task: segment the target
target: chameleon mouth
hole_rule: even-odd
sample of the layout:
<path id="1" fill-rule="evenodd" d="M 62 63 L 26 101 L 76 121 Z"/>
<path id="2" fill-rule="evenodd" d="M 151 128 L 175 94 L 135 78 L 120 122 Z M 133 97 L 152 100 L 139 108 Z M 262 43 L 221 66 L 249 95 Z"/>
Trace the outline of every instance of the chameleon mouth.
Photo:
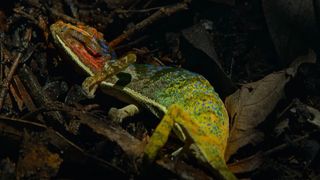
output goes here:
<path id="1" fill-rule="evenodd" d="M 71 56 L 72 60 L 77 64 L 88 74 L 92 76 L 92 75 L 103 70 L 105 62 L 108 60 L 108 57 L 100 55 L 101 54 L 90 53 L 86 47 L 85 45 L 80 42 L 71 38 L 66 40 L 67 41 L 62 40 L 57 34 L 57 39 L 62 46 L 66 53 Z"/>

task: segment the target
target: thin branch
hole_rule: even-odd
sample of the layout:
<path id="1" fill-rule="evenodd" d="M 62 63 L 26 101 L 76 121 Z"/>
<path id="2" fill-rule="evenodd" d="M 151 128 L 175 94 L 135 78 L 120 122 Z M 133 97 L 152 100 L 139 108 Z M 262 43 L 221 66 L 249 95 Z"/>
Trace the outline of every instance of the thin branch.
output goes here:
<path id="1" fill-rule="evenodd" d="M 109 44 L 111 47 L 115 47 L 121 43 L 125 40 L 138 32 L 142 30 L 156 21 L 164 17 L 169 16 L 179 11 L 187 9 L 188 5 L 188 2 L 182 2 L 170 7 L 164 7 L 160 8 L 157 12 L 154 13 L 150 16 L 137 24 L 132 28 L 128 30 L 109 43 Z"/>
<path id="2" fill-rule="evenodd" d="M 46 129 L 47 128 L 45 124 L 43 124 L 35 122 L 22 119 L 8 117 L 0 115 L 0 121 L 6 122 L 10 122 L 10 121 L 18 124 L 22 124 L 24 127 L 29 126 L 36 128 Z"/>
<path id="3" fill-rule="evenodd" d="M 5 80 L 4 79 L 3 85 L 1 89 L 0 96 L 0 112 L 2 108 L 4 103 L 4 100 L 7 94 L 9 87 L 11 83 L 11 81 L 13 78 L 13 76 L 17 68 L 19 63 L 22 56 L 22 54 L 23 53 L 19 52 L 14 60 L 12 67 L 11 67 L 8 75 Z"/>
<path id="4" fill-rule="evenodd" d="M 85 24 L 83 23 L 78 20 L 74 18 L 61 13 L 56 10 L 51 8 L 47 8 L 50 13 L 54 16 L 59 19 L 63 19 L 64 21 L 69 22 L 73 24 Z"/>
<path id="5" fill-rule="evenodd" d="M 14 8 L 13 11 L 18 14 L 32 21 L 33 23 L 34 21 L 37 25 L 38 21 L 33 15 L 32 15 L 26 12 L 25 12 L 20 8 Z"/>
<path id="6" fill-rule="evenodd" d="M 162 8 L 166 8 L 164 7 L 152 7 L 154 8 L 142 9 L 134 10 L 130 10 L 120 9 L 114 11 L 117 13 L 143 13 L 152 11 L 161 9 Z"/>
<path id="7" fill-rule="evenodd" d="M 284 149 L 290 146 L 291 144 L 296 143 L 297 143 L 308 138 L 313 134 L 317 132 L 319 130 L 314 130 L 310 132 L 289 142 L 279 145 L 275 147 L 264 152 L 264 153 L 262 154 L 266 156 L 274 153 Z"/>

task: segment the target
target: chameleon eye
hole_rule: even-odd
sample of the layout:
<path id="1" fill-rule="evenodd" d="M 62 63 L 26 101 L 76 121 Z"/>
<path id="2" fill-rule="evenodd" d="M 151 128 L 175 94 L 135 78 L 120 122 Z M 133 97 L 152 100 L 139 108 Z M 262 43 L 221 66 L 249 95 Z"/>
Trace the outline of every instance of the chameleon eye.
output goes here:
<path id="1" fill-rule="evenodd" d="M 98 43 L 95 39 L 95 38 L 79 33 L 75 31 L 72 31 L 71 33 L 72 37 L 82 44 L 83 44 L 83 46 L 89 54 L 93 56 L 94 57 L 101 57 L 103 53 L 102 54 L 102 49 Z"/>
<path id="2" fill-rule="evenodd" d="M 102 53 L 105 55 L 109 54 L 110 50 L 109 46 L 107 44 L 104 40 L 99 40 L 101 39 L 97 40 L 99 45 L 100 45 L 102 49 Z"/>
<path id="3" fill-rule="evenodd" d="M 111 56 L 111 59 L 116 59 L 117 57 L 115 53 L 108 45 L 105 40 L 97 39 L 99 40 L 97 40 L 100 45 L 102 49 L 103 55 L 106 56 Z"/>
<path id="4" fill-rule="evenodd" d="M 93 42 L 88 42 L 90 43 L 85 43 L 84 46 L 85 48 L 88 52 L 90 54 L 94 57 L 100 57 L 102 56 L 101 49 Z"/>
<path id="5" fill-rule="evenodd" d="M 64 26 L 59 30 L 62 32 L 66 32 L 68 28 L 69 27 Z"/>

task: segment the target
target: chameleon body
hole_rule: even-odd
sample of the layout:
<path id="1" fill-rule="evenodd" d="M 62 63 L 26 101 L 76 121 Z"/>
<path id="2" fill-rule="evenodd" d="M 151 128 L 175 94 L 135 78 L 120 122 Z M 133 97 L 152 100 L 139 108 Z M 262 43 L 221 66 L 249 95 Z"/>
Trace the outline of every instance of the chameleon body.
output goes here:
<path id="1" fill-rule="evenodd" d="M 145 149 L 145 157 L 149 160 L 154 160 L 159 150 L 163 147 L 167 140 L 173 128 L 180 139 L 191 142 L 192 146 L 195 146 L 198 151 L 196 156 L 198 156 L 216 172 L 225 179 L 237 179 L 227 168 L 224 158 L 224 154 L 227 143 L 229 131 L 229 121 L 227 113 L 223 103 L 208 81 L 202 76 L 184 69 L 171 67 L 140 64 L 128 64 L 121 67 L 115 73 L 104 76 L 104 79 L 95 81 L 97 75 L 105 72 L 102 67 L 109 67 L 113 62 L 110 55 L 106 56 L 101 53 L 102 55 L 98 57 L 93 55 L 91 51 L 85 53 L 85 60 L 83 60 L 83 48 L 80 50 L 73 50 L 77 41 L 80 41 L 78 48 L 81 48 L 80 44 L 85 45 L 90 38 L 97 42 L 96 37 L 92 36 L 79 38 L 78 36 L 86 36 L 87 32 L 77 31 L 77 27 L 59 21 L 51 26 L 52 35 L 57 45 L 63 48 L 71 58 L 77 58 L 76 62 L 81 61 L 80 67 L 85 66 L 87 68 L 82 68 L 90 77 L 86 81 L 100 84 L 100 88 L 106 93 L 126 102 L 135 104 L 149 110 L 160 119 L 162 119 L 152 135 L 148 144 Z M 106 45 L 97 45 L 97 48 L 91 42 L 92 51 L 100 52 L 94 49 L 103 49 Z M 68 46 L 68 40 L 64 38 L 72 39 L 73 47 Z M 84 89 L 88 89 L 86 83 L 83 83 Z M 95 64 L 98 62 L 99 65 L 93 66 L 91 63 Z M 66 33 L 70 28 L 72 32 Z M 104 39 L 100 43 L 104 44 Z M 99 61 L 94 61 L 96 57 Z M 85 38 L 86 41 L 80 40 Z"/>

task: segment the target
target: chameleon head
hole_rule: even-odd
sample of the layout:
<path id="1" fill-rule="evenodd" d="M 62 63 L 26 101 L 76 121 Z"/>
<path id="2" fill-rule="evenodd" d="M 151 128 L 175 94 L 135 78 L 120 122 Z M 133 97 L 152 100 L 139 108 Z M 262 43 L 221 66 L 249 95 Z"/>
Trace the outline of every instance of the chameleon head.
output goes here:
<path id="1" fill-rule="evenodd" d="M 57 22 L 51 25 L 50 28 L 55 43 L 72 61 L 89 75 L 93 75 L 98 72 L 103 71 L 103 68 L 106 62 L 107 61 L 115 57 L 114 53 L 110 49 L 103 37 L 102 33 L 91 27 L 81 25 L 75 26 L 61 21 L 57 21 Z"/>

